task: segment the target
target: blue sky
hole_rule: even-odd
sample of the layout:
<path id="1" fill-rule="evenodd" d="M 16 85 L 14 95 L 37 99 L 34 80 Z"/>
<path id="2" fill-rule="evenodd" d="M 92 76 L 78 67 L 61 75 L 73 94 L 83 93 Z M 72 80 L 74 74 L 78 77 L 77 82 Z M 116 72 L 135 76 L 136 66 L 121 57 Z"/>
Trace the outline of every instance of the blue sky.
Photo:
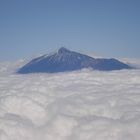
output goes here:
<path id="1" fill-rule="evenodd" d="M 28 58 L 34 55 L 42 53 L 47 53 L 55 50 L 62 46 L 66 47 L 73 50 L 85 52 L 93 52 L 99 55 L 107 57 L 119 57 L 140 58 L 140 0 L 0 0 L 0 60 L 15 60 L 21 58 Z"/>

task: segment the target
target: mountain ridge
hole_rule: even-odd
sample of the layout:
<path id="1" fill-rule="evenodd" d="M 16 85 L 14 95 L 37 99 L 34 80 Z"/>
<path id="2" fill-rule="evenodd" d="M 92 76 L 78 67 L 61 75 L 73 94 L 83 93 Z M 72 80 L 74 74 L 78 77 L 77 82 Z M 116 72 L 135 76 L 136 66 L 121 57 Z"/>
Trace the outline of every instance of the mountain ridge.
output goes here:
<path id="1" fill-rule="evenodd" d="M 113 58 L 109 59 L 101 58 L 96 58 L 96 59 L 90 56 L 73 51 L 67 49 L 63 47 L 61 47 L 57 52 L 49 55 L 43 55 L 32 60 L 28 63 L 22 67 L 16 72 L 21 74 L 32 73 L 36 73 L 40 72 L 45 73 L 43 72 L 49 73 L 53 73 L 69 71 L 79 70 L 85 68 L 91 68 L 94 70 L 100 70 L 104 71 L 117 70 L 126 69 L 130 69 L 132 68 L 128 65 L 118 60 Z"/>

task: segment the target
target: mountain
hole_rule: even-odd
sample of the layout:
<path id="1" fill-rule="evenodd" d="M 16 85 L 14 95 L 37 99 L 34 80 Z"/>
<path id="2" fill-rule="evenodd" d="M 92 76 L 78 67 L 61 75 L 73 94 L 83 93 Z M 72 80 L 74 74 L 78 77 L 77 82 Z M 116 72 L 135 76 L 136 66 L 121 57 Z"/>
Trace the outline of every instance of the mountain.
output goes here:
<path id="1" fill-rule="evenodd" d="M 34 73 L 53 73 L 69 71 L 79 70 L 85 68 L 91 68 L 95 70 L 109 71 L 113 70 L 130 69 L 132 68 L 130 66 L 119 61 L 115 59 L 96 59 L 89 56 L 72 51 L 69 50 L 63 47 L 56 52 L 56 53 L 48 55 L 44 55 L 40 57 L 36 58 L 32 60 L 27 64 L 19 69 L 19 70 L 16 72 L 21 74 Z"/>

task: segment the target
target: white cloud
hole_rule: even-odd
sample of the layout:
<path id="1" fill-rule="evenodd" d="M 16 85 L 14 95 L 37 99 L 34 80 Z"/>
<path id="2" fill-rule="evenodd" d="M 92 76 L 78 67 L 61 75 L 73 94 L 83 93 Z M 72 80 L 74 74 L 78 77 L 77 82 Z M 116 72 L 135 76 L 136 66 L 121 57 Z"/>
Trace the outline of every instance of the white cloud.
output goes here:
<path id="1" fill-rule="evenodd" d="M 25 62 L 21 62 L 17 63 L 0 63 L 0 140 L 71 140 L 121 140 L 139 140 L 140 128 L 140 70 L 127 70 L 107 72 L 103 72 L 87 70 L 77 71 L 77 72 L 53 74 L 40 74 L 18 75 L 14 74 L 14 70 Z"/>

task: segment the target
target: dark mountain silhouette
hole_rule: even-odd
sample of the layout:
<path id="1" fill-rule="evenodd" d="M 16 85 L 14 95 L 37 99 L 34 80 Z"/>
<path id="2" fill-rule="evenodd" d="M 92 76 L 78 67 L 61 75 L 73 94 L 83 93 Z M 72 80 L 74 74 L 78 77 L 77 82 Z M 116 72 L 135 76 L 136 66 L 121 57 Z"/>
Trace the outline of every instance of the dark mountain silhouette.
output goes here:
<path id="1" fill-rule="evenodd" d="M 131 67 L 130 66 L 119 61 L 115 59 L 96 59 L 89 56 L 72 51 L 69 50 L 63 47 L 56 52 L 56 53 L 49 55 L 44 55 L 40 57 L 34 59 L 24 66 L 17 71 L 17 73 L 23 74 L 30 73 L 51 73 L 61 72 L 79 70 L 85 68 L 91 68 L 94 70 L 110 71 L 112 70 L 131 69 Z"/>

